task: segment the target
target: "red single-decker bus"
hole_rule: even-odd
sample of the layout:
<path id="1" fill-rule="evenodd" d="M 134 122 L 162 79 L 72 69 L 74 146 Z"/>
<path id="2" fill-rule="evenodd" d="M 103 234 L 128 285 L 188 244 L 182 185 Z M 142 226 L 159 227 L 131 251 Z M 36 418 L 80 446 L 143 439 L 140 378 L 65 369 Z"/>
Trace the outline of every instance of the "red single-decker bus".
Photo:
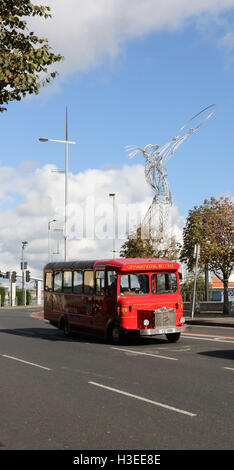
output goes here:
<path id="1" fill-rule="evenodd" d="M 101 335 L 115 343 L 119 343 L 127 334 L 136 333 L 140 336 L 147 337 L 165 334 L 170 343 L 178 340 L 181 332 L 185 331 L 187 326 L 183 315 L 183 302 L 180 293 L 178 263 L 162 259 L 121 258 L 114 259 L 61 262 L 55 262 L 47 264 L 44 269 L 44 318 L 52 324 L 63 330 L 66 335 L 76 330 Z"/>

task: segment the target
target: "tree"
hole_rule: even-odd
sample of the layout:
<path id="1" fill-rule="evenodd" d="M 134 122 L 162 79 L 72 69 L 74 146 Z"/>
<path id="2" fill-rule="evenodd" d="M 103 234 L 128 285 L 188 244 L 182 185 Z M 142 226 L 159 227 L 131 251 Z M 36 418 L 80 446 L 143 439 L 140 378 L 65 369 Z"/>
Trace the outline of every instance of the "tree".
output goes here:
<path id="1" fill-rule="evenodd" d="M 180 259 L 187 264 L 189 271 L 193 269 L 195 262 L 193 254 L 195 244 L 199 244 L 201 249 L 200 253 L 199 266 L 207 265 L 209 270 L 215 274 L 223 283 L 224 287 L 224 301 L 223 312 L 227 315 L 229 311 L 228 304 L 228 281 L 233 268 L 234 256 L 234 203 L 227 197 L 221 197 L 217 200 L 213 197 L 209 200 L 205 200 L 203 205 L 190 210 L 183 233 L 183 247 L 181 253 Z"/>
<path id="2" fill-rule="evenodd" d="M 22 289 L 17 288 L 16 291 L 17 305 L 20 306 L 18 305 L 23 305 L 23 293 Z M 31 301 L 31 292 L 28 290 L 26 290 L 26 305 L 30 305 Z"/>
<path id="3" fill-rule="evenodd" d="M 191 301 L 193 292 L 194 281 L 194 277 L 192 273 L 188 273 L 185 278 L 180 288 L 182 297 L 183 297 L 184 301 Z M 200 272 L 197 277 L 196 284 L 196 299 L 199 301 L 203 301 L 205 296 L 205 281 L 204 276 Z"/>
<path id="4" fill-rule="evenodd" d="M 150 234 L 148 238 L 142 238 L 142 232 L 141 227 L 138 227 L 137 230 L 132 232 L 128 235 L 127 240 L 122 246 L 120 252 L 120 257 L 133 258 L 163 258 L 171 260 L 176 260 L 179 256 L 180 245 L 176 241 L 175 237 L 171 236 L 166 239 L 163 235 L 163 231 L 159 229 L 154 235 Z"/>
<path id="5" fill-rule="evenodd" d="M 130 258 L 149 258 L 154 257 L 154 251 L 153 244 L 151 239 L 142 239 L 141 234 L 141 229 L 142 228 L 138 227 L 136 232 L 134 231 L 127 235 L 127 241 L 121 246 L 120 255 L 121 257 Z"/>
<path id="6" fill-rule="evenodd" d="M 20 100 L 28 94 L 38 94 L 41 85 L 40 79 L 43 86 L 56 76 L 57 72 L 48 72 L 48 67 L 55 62 L 61 61 L 63 58 L 60 54 L 56 55 L 50 51 L 51 49 L 46 38 L 40 38 L 28 29 L 26 18 L 33 17 L 37 15 L 46 19 L 51 17 L 49 6 L 40 6 L 32 4 L 30 0 L 1 0 L 0 5 L 0 111 L 7 110 L 3 105 L 14 100 Z M 43 73 L 44 79 L 41 79 Z"/>
<path id="7" fill-rule="evenodd" d="M 4 287 L 0 287 L 0 291 L 1 301 L 0 305 L 3 307 L 5 303 L 5 299 L 6 291 Z"/>

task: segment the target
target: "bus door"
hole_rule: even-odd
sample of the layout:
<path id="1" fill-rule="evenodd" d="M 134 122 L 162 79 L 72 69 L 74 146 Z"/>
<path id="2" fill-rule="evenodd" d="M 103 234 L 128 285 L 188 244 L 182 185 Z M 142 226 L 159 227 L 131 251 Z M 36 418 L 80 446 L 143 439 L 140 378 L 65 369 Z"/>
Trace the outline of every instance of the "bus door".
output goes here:
<path id="1" fill-rule="evenodd" d="M 117 272 L 112 270 L 107 270 L 106 277 L 106 322 L 110 319 L 115 317 L 117 300 Z"/>
<path id="2" fill-rule="evenodd" d="M 64 309 L 64 301 L 62 289 L 63 287 L 63 275 L 62 271 L 56 271 L 55 273 L 54 271 L 53 282 L 53 286 L 52 307 L 52 316 L 51 320 L 54 321 L 52 320 L 58 321 L 60 315 L 63 313 Z"/>
<path id="3" fill-rule="evenodd" d="M 83 314 L 82 319 L 80 316 L 80 319 L 85 330 L 92 330 L 94 322 L 93 319 L 94 314 L 93 310 L 94 290 L 94 274 L 92 270 L 85 270 L 84 272 L 83 285 L 82 306 L 82 310 Z"/>
<path id="4" fill-rule="evenodd" d="M 47 314 L 50 320 L 52 319 L 51 317 L 53 314 L 53 292 L 52 294 L 53 288 L 53 273 L 51 272 L 45 272 L 44 281 L 44 289 L 45 293 L 44 294 L 44 310 L 45 316 L 47 319 Z"/>
<path id="5" fill-rule="evenodd" d="M 91 328 L 95 330 L 100 333 L 104 331 L 105 327 L 105 314 L 106 310 L 105 305 L 105 270 L 97 270 L 94 274 L 94 293 L 92 301 L 91 322 Z"/>

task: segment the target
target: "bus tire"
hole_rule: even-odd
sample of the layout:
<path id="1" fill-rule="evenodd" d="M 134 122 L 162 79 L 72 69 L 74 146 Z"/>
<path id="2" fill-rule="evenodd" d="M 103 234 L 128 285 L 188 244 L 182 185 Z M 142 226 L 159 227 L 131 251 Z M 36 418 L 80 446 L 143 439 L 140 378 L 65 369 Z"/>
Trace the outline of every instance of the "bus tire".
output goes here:
<path id="1" fill-rule="evenodd" d="M 108 340 L 113 344 L 117 345 L 122 344 L 123 340 L 123 335 L 120 326 L 117 324 L 113 324 L 109 326 L 108 331 Z"/>
<path id="2" fill-rule="evenodd" d="M 167 339 L 170 343 L 174 343 L 178 341 L 180 337 L 180 333 L 168 333 L 170 334 L 166 334 Z"/>
<path id="3" fill-rule="evenodd" d="M 70 327 L 67 317 L 63 316 L 60 321 L 60 329 L 62 329 L 64 333 L 64 336 L 69 337 L 71 333 Z"/>

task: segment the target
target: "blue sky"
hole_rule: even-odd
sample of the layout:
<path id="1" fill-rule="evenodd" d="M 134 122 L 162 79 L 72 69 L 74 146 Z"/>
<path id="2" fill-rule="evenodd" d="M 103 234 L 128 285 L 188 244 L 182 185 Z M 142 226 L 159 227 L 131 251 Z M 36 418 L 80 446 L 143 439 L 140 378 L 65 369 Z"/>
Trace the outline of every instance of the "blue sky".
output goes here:
<path id="1" fill-rule="evenodd" d="M 136 165 L 144 165 L 144 159 L 140 154 L 130 161 L 125 150 L 126 145 L 138 145 L 142 147 L 150 143 L 156 143 L 162 146 L 176 133 L 184 122 L 210 104 L 216 103 L 216 112 L 207 123 L 185 141 L 168 163 L 168 178 L 174 203 L 178 209 L 178 214 L 183 217 L 196 205 L 202 204 L 205 198 L 218 197 L 223 194 L 233 195 L 234 107 L 234 38 L 233 23 L 234 2 L 229 1 L 223 2 L 223 10 L 218 1 L 212 3 L 220 5 L 217 11 L 208 0 L 206 10 L 183 17 L 187 2 L 176 0 L 176 5 L 180 7 L 177 25 L 170 24 L 171 13 L 165 26 L 158 23 L 155 15 L 155 27 L 151 25 L 138 34 L 136 26 L 132 35 L 123 34 L 123 39 L 116 39 L 116 47 L 110 52 L 105 50 L 106 44 L 100 42 L 98 53 L 84 63 L 84 54 L 79 54 L 79 42 L 82 38 L 71 37 L 64 46 L 66 61 L 60 68 L 60 74 L 38 97 L 30 97 L 19 102 L 9 104 L 7 112 L 1 114 L 1 167 L 14 169 L 13 186 L 10 175 L 4 182 L 4 189 L 0 202 L 1 213 L 13 216 L 15 211 L 19 215 L 19 206 L 27 197 L 27 188 L 32 191 L 29 180 L 34 178 L 35 172 L 49 164 L 64 168 L 64 145 L 48 143 L 43 144 L 38 141 L 39 136 L 62 140 L 65 136 L 65 109 L 68 105 L 69 121 L 69 138 L 78 144 L 69 147 L 69 168 L 71 175 L 85 174 L 90 168 L 103 172 L 112 169 L 117 170 L 118 178 L 114 179 L 108 191 L 118 193 L 122 167 L 129 166 L 134 174 Z M 60 53 L 60 43 L 55 33 L 51 35 L 51 43 Z M 58 27 L 59 14 L 55 11 L 52 25 L 55 32 Z M 46 253 L 46 227 L 42 237 L 41 252 Z M 138 196 L 135 190 L 129 193 L 129 202 L 137 201 Z M 149 0 L 147 4 L 153 8 L 160 2 Z M 40 263 L 31 256 L 36 269 L 40 269 Z M 74 8 L 74 1 L 68 0 L 68 10 Z M 102 27 L 103 20 L 99 19 L 96 34 Z M 142 174 L 139 185 L 146 185 Z M 78 21 L 82 24 L 82 13 L 88 13 L 82 10 Z M 5 240 L 2 232 L 1 246 L 4 247 Z M 173 8 L 173 1 L 167 0 L 168 5 Z M 119 16 L 113 12 L 113 22 Z M 43 2 L 55 6 L 54 1 Z M 144 196 L 152 194 L 148 188 Z M 18 234 L 15 228 L 19 241 L 23 233 Z M 104 15 L 103 29 L 107 21 Z M 87 43 L 87 52 L 92 47 Z M 139 5 L 139 0 L 135 0 L 135 6 Z M 70 27 L 67 17 L 66 28 Z M 115 42 L 115 35 L 109 40 Z M 69 60 L 71 48 L 73 56 Z M 92 0 L 87 3 L 92 6 Z M 134 0 L 130 4 L 134 7 Z"/>

